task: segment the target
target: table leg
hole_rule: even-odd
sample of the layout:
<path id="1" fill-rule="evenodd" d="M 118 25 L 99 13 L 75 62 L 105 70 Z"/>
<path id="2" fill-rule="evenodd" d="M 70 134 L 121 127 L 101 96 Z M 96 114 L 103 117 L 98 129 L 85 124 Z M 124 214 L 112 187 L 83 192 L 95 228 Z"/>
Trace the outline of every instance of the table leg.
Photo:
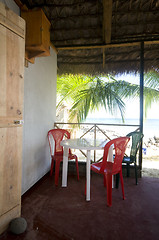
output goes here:
<path id="1" fill-rule="evenodd" d="M 91 160 L 90 150 L 87 150 L 87 155 L 86 170 L 86 200 L 89 201 L 90 201 L 90 158 Z"/>
<path id="2" fill-rule="evenodd" d="M 68 165 L 68 148 L 66 147 L 64 147 L 63 156 L 63 162 L 62 177 L 62 187 L 67 187 L 67 179 Z"/>

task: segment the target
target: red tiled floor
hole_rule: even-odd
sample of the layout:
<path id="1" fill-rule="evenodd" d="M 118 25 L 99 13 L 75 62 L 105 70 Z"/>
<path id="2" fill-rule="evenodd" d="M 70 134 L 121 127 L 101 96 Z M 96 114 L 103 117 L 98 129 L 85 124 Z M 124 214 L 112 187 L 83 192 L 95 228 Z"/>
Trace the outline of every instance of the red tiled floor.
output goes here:
<path id="1" fill-rule="evenodd" d="M 120 185 L 118 189 L 113 189 L 112 198 L 112 206 L 110 209 L 106 204 L 106 191 L 103 185 L 103 177 L 93 173 L 91 180 L 91 201 L 86 203 L 84 194 L 85 184 L 85 177 L 80 177 L 79 183 L 76 179 L 76 176 L 68 176 L 68 188 L 61 188 L 61 181 L 58 188 L 54 186 L 54 178 L 47 175 L 34 187 L 26 194 L 22 197 L 22 216 L 27 220 L 28 226 L 26 232 L 20 235 L 14 235 L 8 232 L 4 233 L 0 238 L 0 240 L 83 240 L 135 240 L 159 240 L 159 229 L 158 225 L 159 221 L 159 178 L 140 178 L 138 186 L 135 185 L 134 178 L 124 178 L 125 194 L 127 200 L 122 200 L 122 195 Z"/>

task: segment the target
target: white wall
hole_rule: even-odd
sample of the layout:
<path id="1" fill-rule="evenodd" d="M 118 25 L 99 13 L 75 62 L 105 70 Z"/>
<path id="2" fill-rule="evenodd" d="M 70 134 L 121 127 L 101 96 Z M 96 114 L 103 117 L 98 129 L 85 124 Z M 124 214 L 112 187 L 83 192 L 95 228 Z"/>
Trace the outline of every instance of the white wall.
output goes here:
<path id="1" fill-rule="evenodd" d="M 47 138 L 47 134 L 48 130 L 52 128 L 56 117 L 56 84 L 57 58 L 56 53 L 51 48 L 51 56 L 47 57 L 35 58 L 35 64 L 29 64 L 29 68 L 25 68 L 24 79 L 24 117 L 23 140 L 23 158 L 22 185 L 22 194 L 26 191 L 34 184 L 44 175 L 49 171 L 50 167 L 50 156 Z"/>

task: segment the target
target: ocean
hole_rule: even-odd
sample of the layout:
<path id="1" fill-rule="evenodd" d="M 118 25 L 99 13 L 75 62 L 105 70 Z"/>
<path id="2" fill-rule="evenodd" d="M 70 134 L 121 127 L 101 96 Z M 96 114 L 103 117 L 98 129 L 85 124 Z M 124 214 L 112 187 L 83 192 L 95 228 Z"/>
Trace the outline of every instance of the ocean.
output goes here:
<path id="1" fill-rule="evenodd" d="M 159 138 L 159 119 L 145 119 L 143 123 L 143 132 L 145 137 L 148 138 L 153 138 L 154 136 L 158 138 Z M 86 123 L 95 123 L 112 124 L 123 124 L 122 119 L 120 118 L 87 118 L 85 122 Z M 139 125 L 139 119 L 130 119 L 126 118 L 124 124 Z M 135 131 L 135 128 L 134 129 Z"/>

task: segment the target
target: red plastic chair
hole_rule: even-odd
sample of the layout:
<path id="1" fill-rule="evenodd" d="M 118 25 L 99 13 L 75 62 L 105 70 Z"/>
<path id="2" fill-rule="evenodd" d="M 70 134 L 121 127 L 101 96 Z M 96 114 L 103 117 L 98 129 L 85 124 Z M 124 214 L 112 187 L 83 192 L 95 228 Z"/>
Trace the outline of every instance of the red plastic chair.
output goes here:
<path id="1" fill-rule="evenodd" d="M 104 150 L 103 160 L 104 161 L 92 164 L 91 165 L 91 170 L 97 173 L 105 175 L 104 176 L 104 184 L 107 188 L 107 205 L 110 207 L 112 204 L 112 176 L 117 174 L 118 172 L 120 175 L 121 185 L 122 189 L 123 199 L 125 199 L 124 190 L 123 180 L 122 171 L 122 162 L 127 145 L 130 139 L 129 137 L 120 137 L 110 141 L 105 145 Z M 112 144 L 115 151 L 113 162 L 108 162 L 107 159 L 109 149 Z"/>
<path id="2" fill-rule="evenodd" d="M 70 134 L 67 130 L 61 129 L 53 129 L 48 132 L 48 138 L 50 149 L 51 156 L 52 160 L 51 164 L 50 177 L 52 174 L 54 165 L 54 161 L 56 163 L 55 168 L 55 183 L 56 187 L 58 185 L 58 181 L 59 175 L 60 164 L 63 160 L 63 148 L 60 144 L 61 141 L 66 138 L 66 139 L 70 139 Z M 76 164 L 77 178 L 79 181 L 79 174 L 78 163 L 78 159 L 76 155 L 71 153 L 71 150 L 69 149 L 68 161 L 69 160 L 75 159 Z"/>

